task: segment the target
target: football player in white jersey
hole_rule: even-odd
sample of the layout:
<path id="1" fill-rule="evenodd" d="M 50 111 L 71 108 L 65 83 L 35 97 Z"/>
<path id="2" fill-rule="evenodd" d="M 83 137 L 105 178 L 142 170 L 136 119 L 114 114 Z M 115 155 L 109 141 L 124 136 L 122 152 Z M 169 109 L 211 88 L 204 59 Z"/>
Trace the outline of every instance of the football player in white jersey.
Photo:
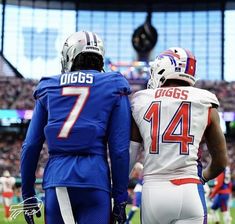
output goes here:
<path id="1" fill-rule="evenodd" d="M 138 150 L 143 142 L 145 153 L 143 175 L 144 180 L 142 192 L 142 198 L 141 213 L 142 224 L 170 224 L 174 223 L 181 224 L 203 224 L 207 223 L 207 214 L 206 205 L 203 187 L 203 183 L 218 176 L 225 168 L 228 161 L 225 138 L 220 127 L 219 116 L 217 110 L 219 103 L 215 95 L 208 91 L 194 87 L 196 81 L 195 76 L 196 64 L 196 60 L 192 53 L 186 49 L 175 47 L 162 52 L 153 62 L 150 62 L 150 69 L 151 77 L 148 83 L 148 88 L 137 92 L 133 95 L 132 102 L 132 107 L 133 123 L 130 150 L 131 156 L 130 169 L 132 169 Z M 207 167 L 203 170 L 200 160 L 201 155 L 199 144 L 204 136 L 211 156 L 211 161 Z"/>
<path id="2" fill-rule="evenodd" d="M 16 181 L 14 177 L 11 177 L 10 172 L 7 170 L 5 170 L 2 177 L 0 177 L 0 182 L 2 194 L 3 204 L 4 205 L 5 217 L 6 219 L 10 219 L 10 207 L 12 203 L 12 200 L 14 195 L 13 188 L 15 184 Z"/>

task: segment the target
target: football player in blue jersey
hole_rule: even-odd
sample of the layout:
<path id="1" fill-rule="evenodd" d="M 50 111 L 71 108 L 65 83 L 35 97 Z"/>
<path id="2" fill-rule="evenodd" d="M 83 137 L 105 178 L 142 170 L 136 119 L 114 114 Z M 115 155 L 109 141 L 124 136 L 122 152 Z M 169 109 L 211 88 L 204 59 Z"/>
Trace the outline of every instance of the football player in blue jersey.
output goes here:
<path id="1" fill-rule="evenodd" d="M 117 72 L 103 72 L 104 47 L 102 41 L 98 35 L 92 32 L 80 31 L 71 35 L 64 44 L 62 52 L 62 74 L 41 79 L 34 93 L 35 105 L 32 119 L 29 126 L 25 140 L 22 146 L 21 159 L 22 194 L 25 201 L 32 203 L 36 201 L 26 200 L 32 197 L 35 200 L 35 192 L 34 188 L 35 178 L 35 173 L 42 145 L 46 140 L 48 147 L 49 159 L 44 172 L 43 185 L 45 192 L 45 219 L 47 224 L 96 224 L 125 223 L 126 219 L 125 207 L 128 196 L 127 192 L 129 169 L 129 146 L 131 115 L 129 100 L 130 87 L 123 75 Z M 25 212 L 25 218 L 28 224 L 34 224 L 33 213 Z M 33 209 L 37 210 L 36 205 L 29 207 L 25 204 L 26 210 Z M 107 159 L 110 158 L 110 167 Z M 113 197 L 113 209 L 111 202 Z M 35 215 L 40 216 L 40 212 Z"/>

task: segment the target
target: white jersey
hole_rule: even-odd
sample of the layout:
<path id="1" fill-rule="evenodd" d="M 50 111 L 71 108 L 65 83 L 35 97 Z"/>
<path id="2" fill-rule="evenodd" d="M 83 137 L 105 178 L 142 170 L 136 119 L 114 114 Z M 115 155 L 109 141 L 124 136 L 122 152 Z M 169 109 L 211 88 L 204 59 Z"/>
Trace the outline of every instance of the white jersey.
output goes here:
<path id="1" fill-rule="evenodd" d="M 212 105 L 220 106 L 215 95 L 208 91 L 192 87 L 165 87 L 167 88 L 149 89 L 139 91 L 134 94 L 132 100 L 132 113 L 135 121 L 139 129 L 143 140 L 145 152 L 144 164 L 144 182 L 154 180 L 169 180 L 185 178 L 194 178 L 199 179 L 202 167 L 200 161 L 200 156 L 199 145 L 205 130 L 209 122 L 208 118 Z"/>
<path id="2" fill-rule="evenodd" d="M 13 187 L 15 183 L 15 178 L 13 177 L 0 177 L 0 183 L 2 186 L 2 192 L 13 192 Z"/>

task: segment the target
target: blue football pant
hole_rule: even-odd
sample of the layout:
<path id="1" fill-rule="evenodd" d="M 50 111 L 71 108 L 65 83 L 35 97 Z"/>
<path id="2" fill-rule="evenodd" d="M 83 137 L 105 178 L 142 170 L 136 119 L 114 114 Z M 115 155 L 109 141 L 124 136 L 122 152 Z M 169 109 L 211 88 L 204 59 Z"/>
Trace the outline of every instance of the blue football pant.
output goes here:
<path id="1" fill-rule="evenodd" d="M 220 208 L 220 209 L 222 212 L 230 210 L 228 209 L 229 197 L 231 195 L 227 194 L 218 194 L 214 197 L 211 207 L 211 209 L 216 210 Z"/>
<path id="2" fill-rule="evenodd" d="M 110 220 L 111 210 L 111 202 L 110 193 L 105 191 L 96 189 L 69 187 L 70 188 L 62 187 L 57 187 L 55 188 L 49 188 L 45 190 L 45 223 L 48 224 L 109 224 Z"/>

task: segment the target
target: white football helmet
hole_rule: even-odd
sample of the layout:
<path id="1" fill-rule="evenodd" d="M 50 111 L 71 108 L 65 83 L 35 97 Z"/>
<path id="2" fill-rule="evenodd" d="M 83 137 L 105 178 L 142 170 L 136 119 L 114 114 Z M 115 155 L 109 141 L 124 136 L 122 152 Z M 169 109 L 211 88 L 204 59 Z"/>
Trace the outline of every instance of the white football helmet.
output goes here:
<path id="1" fill-rule="evenodd" d="M 62 53 L 61 63 L 62 67 L 62 72 L 70 72 L 74 60 L 77 55 L 84 52 L 88 52 L 95 53 L 101 55 L 104 59 L 104 49 L 103 42 L 100 37 L 96 34 L 92 32 L 86 31 L 78 31 L 80 32 L 76 32 L 67 38 L 63 46 Z"/>
<path id="2" fill-rule="evenodd" d="M 196 61 L 195 57 L 189 50 L 177 47 L 173 47 L 163 52 L 159 55 L 158 55 L 154 61 L 149 63 L 150 67 L 150 78 L 148 82 L 148 88 L 154 89 L 160 87 L 169 79 L 173 79 L 182 80 L 186 82 L 191 86 L 194 86 L 196 81 L 195 78 L 196 65 Z"/>

